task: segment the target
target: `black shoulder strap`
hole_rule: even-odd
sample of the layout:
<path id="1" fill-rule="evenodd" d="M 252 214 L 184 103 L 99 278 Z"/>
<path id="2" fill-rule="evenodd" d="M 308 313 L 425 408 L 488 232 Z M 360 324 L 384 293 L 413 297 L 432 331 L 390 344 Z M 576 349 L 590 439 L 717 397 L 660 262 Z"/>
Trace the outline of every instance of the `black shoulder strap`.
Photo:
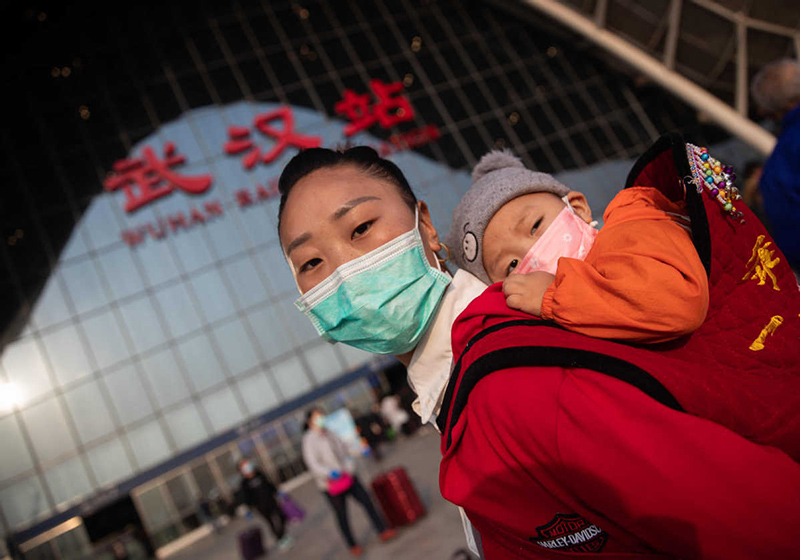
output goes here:
<path id="1" fill-rule="evenodd" d="M 629 173 L 626 181 L 625 188 L 629 188 L 635 185 L 639 176 L 650 163 L 666 150 L 671 150 L 677 176 L 684 184 L 687 210 L 691 223 L 692 237 L 694 245 L 708 276 L 711 265 L 711 242 L 708 218 L 701 195 L 697 190 L 689 165 L 685 142 L 682 136 L 676 132 L 671 132 L 663 135 L 637 160 Z"/>
<path id="2" fill-rule="evenodd" d="M 452 429 L 466 406 L 470 392 L 485 376 L 497 371 L 519 367 L 555 367 L 587 369 L 608 375 L 636 387 L 660 403 L 678 411 L 684 411 L 676 398 L 653 376 L 641 368 L 622 359 L 592 351 L 559 347 L 539 346 L 522 346 L 499 349 L 483 355 L 472 363 L 464 373 L 457 393 L 453 395 L 461 363 L 459 359 L 448 386 L 437 423 L 442 433 L 447 435 L 447 448 L 452 444 Z M 470 342 L 462 357 L 474 342 L 503 329 L 520 325 L 521 321 L 509 321 L 477 334 Z M 529 321 L 527 326 L 553 327 L 551 324 L 540 321 Z M 448 425 L 447 416 L 452 407 L 452 417 Z"/>

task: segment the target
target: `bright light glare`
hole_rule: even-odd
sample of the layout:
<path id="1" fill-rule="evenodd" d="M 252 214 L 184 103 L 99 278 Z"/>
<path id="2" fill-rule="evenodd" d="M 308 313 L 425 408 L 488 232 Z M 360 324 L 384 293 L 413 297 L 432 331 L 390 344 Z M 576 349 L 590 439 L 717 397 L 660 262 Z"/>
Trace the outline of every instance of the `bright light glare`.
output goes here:
<path id="1" fill-rule="evenodd" d="M 21 390 L 14 383 L 0 383 L 0 410 L 5 411 L 11 410 L 13 407 L 22 405 L 23 400 L 23 395 Z"/>

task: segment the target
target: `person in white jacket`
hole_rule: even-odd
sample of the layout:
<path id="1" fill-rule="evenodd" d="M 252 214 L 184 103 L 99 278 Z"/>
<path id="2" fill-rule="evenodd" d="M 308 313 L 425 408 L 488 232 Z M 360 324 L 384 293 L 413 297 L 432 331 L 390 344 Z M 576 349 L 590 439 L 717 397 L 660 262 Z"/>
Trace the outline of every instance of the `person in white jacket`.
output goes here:
<path id="1" fill-rule="evenodd" d="M 307 467 L 312 474 L 318 487 L 327 497 L 336 515 L 341 532 L 352 554 L 357 557 L 363 554 L 363 549 L 355 543 L 347 517 L 346 496 L 350 496 L 359 502 L 365 510 L 382 541 L 386 541 L 396 536 L 396 530 L 387 528 L 372 502 L 371 498 L 358 479 L 355 473 L 355 462 L 346 445 L 340 438 L 324 427 L 324 412 L 319 408 L 311 408 L 307 414 L 302 444 L 302 455 Z"/>

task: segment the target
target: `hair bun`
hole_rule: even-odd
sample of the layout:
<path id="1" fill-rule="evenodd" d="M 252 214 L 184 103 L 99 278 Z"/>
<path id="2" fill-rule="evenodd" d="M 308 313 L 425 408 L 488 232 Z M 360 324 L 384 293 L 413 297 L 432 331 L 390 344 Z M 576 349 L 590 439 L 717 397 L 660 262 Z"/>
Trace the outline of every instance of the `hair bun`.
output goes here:
<path id="1" fill-rule="evenodd" d="M 526 169 L 521 160 L 517 157 L 509 150 L 493 150 L 483 156 L 472 172 L 472 179 L 474 183 L 489 173 L 506 168 L 515 168 Z"/>

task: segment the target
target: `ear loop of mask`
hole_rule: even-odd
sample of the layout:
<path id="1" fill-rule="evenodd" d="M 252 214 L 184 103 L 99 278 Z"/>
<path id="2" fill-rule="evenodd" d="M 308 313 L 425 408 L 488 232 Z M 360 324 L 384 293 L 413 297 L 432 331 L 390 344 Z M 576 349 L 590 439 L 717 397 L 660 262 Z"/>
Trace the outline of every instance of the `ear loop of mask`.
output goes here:
<path id="1" fill-rule="evenodd" d="M 577 217 L 577 214 L 574 209 L 571 205 L 568 198 L 568 195 L 566 195 L 561 198 L 562 200 L 570 210 L 572 214 L 576 215 Z M 593 220 L 587 224 L 592 228 L 596 228 L 598 224 L 598 220 Z M 578 217 L 581 219 L 583 218 Z"/>

